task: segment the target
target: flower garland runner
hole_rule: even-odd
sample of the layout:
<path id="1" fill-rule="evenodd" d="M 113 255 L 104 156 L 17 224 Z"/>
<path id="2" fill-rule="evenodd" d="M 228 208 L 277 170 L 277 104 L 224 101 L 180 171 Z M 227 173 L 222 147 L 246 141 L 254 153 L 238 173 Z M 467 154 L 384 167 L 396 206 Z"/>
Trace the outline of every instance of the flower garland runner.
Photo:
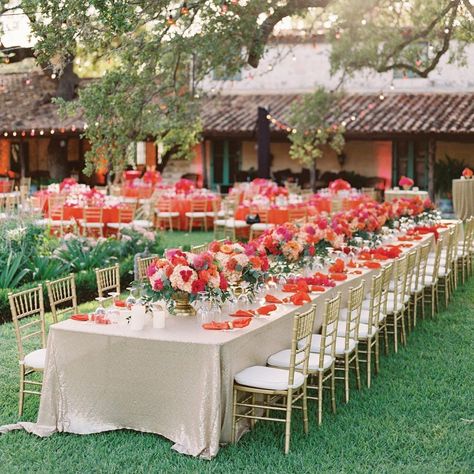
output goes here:
<path id="1" fill-rule="evenodd" d="M 312 222 L 299 226 L 287 223 L 266 231 L 259 237 L 247 243 L 210 242 L 208 250 L 199 254 L 194 254 L 177 249 L 168 250 L 163 258 L 158 259 L 147 269 L 151 290 L 151 298 L 175 302 L 170 305 L 171 311 L 177 306 L 177 294 L 192 302 L 202 293 L 209 299 L 220 304 L 230 296 L 230 289 L 239 287 L 248 292 L 251 297 L 255 295 L 257 288 L 265 283 L 271 275 L 290 274 L 305 266 L 310 267 L 315 258 L 326 257 L 330 249 L 347 250 L 362 233 L 368 238 L 380 239 L 384 226 L 399 227 L 402 220 L 410 219 L 412 224 L 407 233 L 413 238 L 422 233 L 424 228 L 435 229 L 433 205 L 417 197 L 412 199 L 400 199 L 389 203 L 362 205 L 354 209 L 337 213 L 332 216 L 318 216 Z M 324 288 L 334 286 L 334 282 L 346 280 L 348 270 L 343 261 L 337 260 L 329 268 L 329 275 L 314 271 L 310 277 L 287 282 L 298 293 L 305 293 L 305 285 L 315 288 Z M 387 246 L 358 252 L 358 258 L 366 263 L 362 265 L 374 269 L 381 264 L 377 261 L 397 257 L 400 252 L 400 248 Z M 355 264 L 349 263 L 348 268 L 358 268 Z M 301 305 L 306 299 L 301 295 Z"/>

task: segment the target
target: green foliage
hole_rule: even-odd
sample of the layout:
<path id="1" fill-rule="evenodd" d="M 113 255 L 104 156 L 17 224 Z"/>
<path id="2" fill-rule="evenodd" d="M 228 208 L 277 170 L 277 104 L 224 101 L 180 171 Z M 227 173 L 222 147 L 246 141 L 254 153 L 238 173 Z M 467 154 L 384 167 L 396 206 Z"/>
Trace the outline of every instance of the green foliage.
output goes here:
<path id="1" fill-rule="evenodd" d="M 293 130 L 289 137 L 291 141 L 290 156 L 294 159 L 306 164 L 313 164 L 317 158 L 321 157 L 323 153 L 323 147 L 328 146 L 338 153 L 341 152 L 344 146 L 344 126 L 331 121 L 328 116 L 336 114 L 338 94 L 327 92 L 323 87 L 319 87 L 314 93 L 303 96 L 299 101 L 294 103 L 292 107 L 290 119 Z"/>
<path id="2" fill-rule="evenodd" d="M 463 170 L 467 166 L 464 160 L 453 158 L 447 155 L 446 154 L 444 160 L 438 160 L 435 162 L 434 177 L 435 192 L 441 196 L 451 193 L 452 187 L 452 180 L 460 178 Z"/>
<path id="3" fill-rule="evenodd" d="M 17 288 L 24 279 L 28 273 L 28 269 L 22 267 L 24 260 L 23 256 L 20 254 L 15 255 L 11 253 L 1 267 L 0 274 L 0 288 Z"/>
<path id="4" fill-rule="evenodd" d="M 472 40 L 472 18 L 467 8 L 468 0 L 413 0 L 401 2 L 386 0 L 338 0 L 321 3 L 321 8 L 315 8 L 312 2 L 271 2 L 260 0 L 224 3 L 220 0 L 188 3 L 187 13 L 180 10 L 180 4 L 162 0 L 151 2 L 145 0 L 104 2 L 76 0 L 22 0 L 21 5 L 35 20 L 31 27 L 38 42 L 36 46 L 39 64 L 50 63 L 59 73 L 78 51 L 100 60 L 104 74 L 79 92 L 77 106 L 81 107 L 88 126 L 84 136 L 92 142 L 86 168 L 88 173 L 107 162 L 114 171 L 121 171 L 127 163 L 127 150 L 130 143 L 150 137 L 164 144 L 164 150 L 177 157 L 189 157 L 192 148 L 199 138 L 201 127 L 198 110 L 202 82 L 213 71 L 230 78 L 249 64 L 255 67 L 266 52 L 266 47 L 273 29 L 279 22 L 292 16 L 309 20 L 310 34 L 324 28 L 332 44 L 330 59 L 333 72 L 351 73 L 366 67 L 386 72 L 391 69 L 404 69 L 425 76 L 446 52 L 453 36 L 460 40 L 452 59 L 462 59 L 461 53 L 466 41 Z M 338 149 L 343 146 L 339 135 L 333 136 L 322 127 L 316 144 L 297 136 L 294 154 L 299 160 L 319 154 L 320 144 L 328 142 Z"/>

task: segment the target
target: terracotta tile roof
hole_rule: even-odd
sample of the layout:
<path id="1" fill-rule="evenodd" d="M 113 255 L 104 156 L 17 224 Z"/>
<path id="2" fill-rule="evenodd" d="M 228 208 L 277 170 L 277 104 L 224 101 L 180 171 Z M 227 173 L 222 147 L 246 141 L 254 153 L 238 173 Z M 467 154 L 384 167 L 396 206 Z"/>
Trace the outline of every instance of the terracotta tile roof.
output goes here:
<path id="1" fill-rule="evenodd" d="M 351 135 L 384 135 L 409 133 L 444 134 L 474 134 L 474 93 L 431 93 L 421 94 L 392 93 L 384 96 L 383 100 L 377 95 L 350 94 L 341 99 L 338 113 L 328 118 L 332 122 L 338 123 L 345 122 L 347 133 Z M 289 122 L 291 103 L 298 99 L 297 95 L 221 95 L 206 99 L 202 114 L 204 129 L 209 134 L 237 133 L 252 134 L 256 131 L 257 106 L 268 108 L 272 116 L 284 125 L 291 126 Z M 273 130 L 285 133 L 281 128 L 271 125 Z"/>
<path id="2" fill-rule="evenodd" d="M 84 123 L 79 116 L 71 118 L 61 118 L 58 113 L 58 106 L 51 103 L 50 99 L 55 90 L 55 85 L 52 80 L 43 74 L 35 73 L 0 74 L 0 132 L 9 131 L 15 131 L 20 132 L 24 130 L 29 131 L 33 129 L 38 132 L 41 130 L 48 131 L 53 128 L 58 129 L 64 128 L 70 131 L 72 126 L 82 130 Z"/>
<path id="3" fill-rule="evenodd" d="M 448 94 L 434 93 L 418 94 L 392 93 L 385 96 L 383 101 L 376 95 L 350 94 L 341 99 L 338 113 L 329 118 L 331 122 L 340 123 L 345 120 L 347 134 L 355 136 L 378 135 L 389 135 L 409 133 L 456 134 L 474 134 L 474 93 L 464 93 Z M 61 118 L 57 112 L 58 107 L 49 100 L 54 91 L 54 84 L 47 76 L 37 73 L 0 74 L 0 133 L 16 131 L 59 129 L 64 128 L 70 132 L 73 125 L 79 131 L 85 125 L 80 114 L 76 117 Z M 204 98 L 201 114 L 205 135 L 238 135 L 253 136 L 256 130 L 257 110 L 258 106 L 266 108 L 272 115 L 286 126 L 292 126 L 289 122 L 291 104 L 298 99 L 297 95 L 274 94 L 248 95 L 222 95 Z M 271 124 L 272 132 L 286 134 L 280 127 Z M 81 85 L 85 84 L 89 80 L 82 80 Z"/>

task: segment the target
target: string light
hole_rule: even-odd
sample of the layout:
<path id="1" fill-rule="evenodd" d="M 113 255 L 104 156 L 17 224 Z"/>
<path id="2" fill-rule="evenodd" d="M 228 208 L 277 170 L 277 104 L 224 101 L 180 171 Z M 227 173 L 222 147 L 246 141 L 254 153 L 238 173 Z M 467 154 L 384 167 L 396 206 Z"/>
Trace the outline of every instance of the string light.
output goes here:
<path id="1" fill-rule="evenodd" d="M 181 14 L 184 16 L 188 15 L 189 13 L 189 7 L 188 9 L 187 4 L 188 3 L 184 2 L 180 10 Z"/>
<path id="2" fill-rule="evenodd" d="M 272 115 L 271 113 L 267 113 L 266 118 L 271 124 L 282 131 L 295 134 L 298 130 L 288 125 L 288 124 Z M 358 118 L 362 118 L 366 116 L 368 112 L 372 110 L 376 107 L 376 103 L 370 101 L 365 108 L 361 110 L 357 113 L 352 113 L 349 118 L 350 122 L 355 122 Z M 327 132 L 334 132 L 338 131 L 339 127 L 345 128 L 348 124 L 348 120 L 344 119 L 339 124 L 335 123 L 328 127 Z M 385 98 L 384 93 L 380 93 L 378 97 L 381 103 Z M 315 131 L 306 130 L 303 135 L 308 136 Z M 316 131 L 317 135 L 322 133 L 322 129 L 317 129 Z"/>

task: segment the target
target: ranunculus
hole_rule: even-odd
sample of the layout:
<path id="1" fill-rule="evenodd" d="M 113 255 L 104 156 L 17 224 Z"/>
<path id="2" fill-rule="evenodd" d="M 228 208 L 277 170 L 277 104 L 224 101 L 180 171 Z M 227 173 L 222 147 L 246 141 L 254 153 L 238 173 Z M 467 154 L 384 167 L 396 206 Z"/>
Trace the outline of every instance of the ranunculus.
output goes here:
<path id="1" fill-rule="evenodd" d="M 158 279 L 153 282 L 153 290 L 156 291 L 161 291 L 163 288 L 164 287 L 163 282 L 161 279 Z"/>
<path id="2" fill-rule="evenodd" d="M 227 281 L 222 273 L 219 274 L 220 278 L 219 288 L 222 290 L 227 290 L 228 286 L 228 285 Z"/>

